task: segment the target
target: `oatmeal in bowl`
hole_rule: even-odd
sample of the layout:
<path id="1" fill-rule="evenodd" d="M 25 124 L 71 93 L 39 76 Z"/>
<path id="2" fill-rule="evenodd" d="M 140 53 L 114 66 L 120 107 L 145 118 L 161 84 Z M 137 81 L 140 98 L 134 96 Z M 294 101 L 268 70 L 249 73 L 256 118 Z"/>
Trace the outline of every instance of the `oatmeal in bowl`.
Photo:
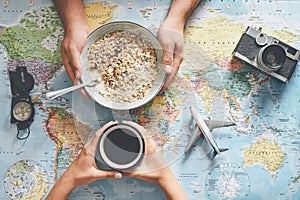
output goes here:
<path id="1" fill-rule="evenodd" d="M 81 81 L 84 83 L 93 80 L 97 80 L 97 85 L 94 87 L 87 87 L 85 88 L 90 97 L 98 103 L 111 109 L 122 110 L 132 109 L 143 105 L 148 102 L 156 96 L 162 87 L 166 76 L 162 66 L 162 51 L 156 37 L 147 29 L 137 24 L 130 22 L 123 21 L 121 22 L 112 22 L 99 27 L 89 35 L 87 44 L 84 49 L 81 55 L 82 73 Z"/>

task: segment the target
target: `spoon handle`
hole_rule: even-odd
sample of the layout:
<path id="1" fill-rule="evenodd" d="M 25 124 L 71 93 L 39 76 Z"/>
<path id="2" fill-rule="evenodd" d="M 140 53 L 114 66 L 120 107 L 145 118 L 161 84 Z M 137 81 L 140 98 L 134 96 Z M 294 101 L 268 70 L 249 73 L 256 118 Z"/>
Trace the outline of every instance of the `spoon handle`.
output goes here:
<path id="1" fill-rule="evenodd" d="M 54 91 L 53 91 L 46 93 L 46 98 L 52 100 L 58 97 L 67 93 L 75 90 L 85 86 L 89 84 L 87 83 L 84 83 L 76 85 L 70 87 Z"/>

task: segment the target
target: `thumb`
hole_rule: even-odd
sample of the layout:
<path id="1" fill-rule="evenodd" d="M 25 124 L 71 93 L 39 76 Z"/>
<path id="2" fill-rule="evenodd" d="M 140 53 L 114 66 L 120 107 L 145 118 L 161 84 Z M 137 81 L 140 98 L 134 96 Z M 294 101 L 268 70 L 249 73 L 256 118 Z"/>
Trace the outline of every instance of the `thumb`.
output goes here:
<path id="1" fill-rule="evenodd" d="M 163 53 L 163 65 L 165 68 L 165 72 L 168 74 L 172 73 L 173 69 L 172 71 L 173 61 L 173 53 L 172 51 L 164 50 Z"/>

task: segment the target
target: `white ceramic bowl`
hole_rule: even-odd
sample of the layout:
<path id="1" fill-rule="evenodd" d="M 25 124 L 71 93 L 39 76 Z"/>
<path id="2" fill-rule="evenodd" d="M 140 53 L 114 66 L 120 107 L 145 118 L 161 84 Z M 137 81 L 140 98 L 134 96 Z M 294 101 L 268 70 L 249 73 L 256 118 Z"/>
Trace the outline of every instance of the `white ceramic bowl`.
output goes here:
<path id="1" fill-rule="evenodd" d="M 106 34 L 118 31 L 128 31 L 136 34 L 140 34 L 145 37 L 151 42 L 157 58 L 158 75 L 156 80 L 153 86 L 150 90 L 150 92 L 142 98 L 136 101 L 128 103 L 121 102 L 117 102 L 107 98 L 101 95 L 98 91 L 102 91 L 105 92 L 105 88 L 103 84 L 97 84 L 96 87 L 85 87 L 86 92 L 88 93 L 91 98 L 99 104 L 106 107 L 117 110 L 127 110 L 139 107 L 145 104 L 154 98 L 158 93 L 164 84 L 166 75 L 162 65 L 162 51 L 159 43 L 153 33 L 149 30 L 142 26 L 135 23 L 130 22 L 126 21 L 115 21 L 103 25 L 95 29 L 88 37 L 87 43 L 82 52 L 81 57 L 82 74 L 81 81 L 85 83 L 97 78 L 95 76 L 100 74 L 95 74 L 88 70 L 88 58 L 90 46 L 95 43 L 96 40 Z"/>

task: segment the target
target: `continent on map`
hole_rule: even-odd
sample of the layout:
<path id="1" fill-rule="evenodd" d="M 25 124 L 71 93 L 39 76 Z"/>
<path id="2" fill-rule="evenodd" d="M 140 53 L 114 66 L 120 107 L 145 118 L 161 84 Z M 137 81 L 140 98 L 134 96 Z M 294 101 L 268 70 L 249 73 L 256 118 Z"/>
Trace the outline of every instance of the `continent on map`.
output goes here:
<path id="1" fill-rule="evenodd" d="M 132 116 L 137 119 L 137 121 L 140 125 L 144 127 L 151 133 L 153 138 L 160 147 L 164 148 L 165 144 L 170 141 L 170 135 L 169 128 L 174 122 L 178 116 L 180 111 L 176 109 L 168 99 L 163 95 L 158 95 L 150 102 L 138 109 L 133 109 L 131 112 Z"/>
<path id="2" fill-rule="evenodd" d="M 49 182 L 49 178 L 47 173 L 45 169 L 38 163 L 32 160 L 20 160 L 12 165 L 8 170 L 5 175 L 4 182 L 6 192 L 11 199 L 42 199 L 48 190 Z"/>
<path id="3" fill-rule="evenodd" d="M 42 60 L 47 63 L 51 65 L 56 65 L 62 63 L 60 52 L 60 46 L 63 36 L 63 30 L 62 25 L 60 19 L 56 13 L 56 9 L 52 6 L 50 7 L 44 7 L 33 12 L 25 13 L 23 17 L 21 18 L 18 26 L 2 27 L 0 38 L 0 43 L 4 45 L 6 49 L 9 59 L 30 60 Z"/>
<path id="4" fill-rule="evenodd" d="M 193 55 L 200 58 L 190 65 L 187 65 L 189 69 L 183 72 L 190 80 L 193 88 L 199 95 L 204 103 L 206 111 L 210 113 L 213 104 L 218 97 L 222 97 L 230 108 L 237 109 L 240 103 L 239 100 L 249 95 L 252 88 L 249 78 L 255 70 L 246 66 L 238 60 L 232 57 L 232 53 L 240 37 L 244 30 L 243 24 L 232 21 L 228 21 L 227 17 L 217 14 L 216 17 L 208 18 L 200 23 L 190 23 L 186 29 L 185 34 L 188 39 L 187 50 L 185 51 L 189 52 L 189 46 L 194 49 L 200 49 L 198 55 Z M 203 60 L 200 59 L 203 57 L 208 57 Z M 231 38 L 227 36 L 231 34 Z M 188 73 L 195 71 L 189 75 Z"/>
<path id="5" fill-rule="evenodd" d="M 69 166 L 76 157 L 78 153 L 82 148 L 84 144 L 82 138 L 85 140 L 90 133 L 91 129 L 92 128 L 79 122 L 75 122 L 75 118 L 64 108 L 55 107 L 51 107 L 48 112 L 48 118 L 46 126 L 46 129 L 48 133 L 50 138 L 56 143 L 56 160 L 59 160 L 55 164 L 56 174 L 58 178 L 64 170 Z"/>
<path id="6" fill-rule="evenodd" d="M 240 23 L 236 23 L 228 21 L 228 18 L 220 15 L 216 17 L 207 19 L 199 24 L 193 24 L 195 23 L 190 24 L 188 28 L 185 32 L 186 35 L 193 40 L 198 42 L 201 47 L 207 52 L 213 62 L 221 62 L 223 66 L 230 69 L 231 67 L 232 52 L 240 38 L 241 35 L 244 30 L 244 25 Z M 225 66 L 225 58 L 227 61 L 227 65 Z M 233 65 L 236 69 L 238 65 Z"/>
<path id="7" fill-rule="evenodd" d="M 107 22 L 112 20 L 113 15 L 112 14 L 113 10 L 118 6 L 111 3 L 105 3 L 105 5 L 104 6 L 104 2 L 96 2 L 94 3 L 89 3 L 85 4 L 85 8 L 87 24 L 88 24 L 90 31 L 94 30 L 94 29 L 103 24 Z"/>
<path id="8" fill-rule="evenodd" d="M 173 90 L 168 90 L 169 93 L 179 90 L 175 94 L 170 97 L 176 97 L 177 100 L 183 99 L 177 103 L 183 102 L 183 100 L 188 97 L 188 92 L 193 92 L 197 93 L 203 102 L 205 109 L 207 113 L 211 113 L 211 109 L 212 105 L 215 101 L 218 96 L 222 95 L 224 89 L 222 79 L 216 78 L 216 71 L 220 71 L 223 69 L 217 69 L 213 66 L 209 66 L 204 70 L 200 70 L 196 68 L 199 66 L 189 65 L 183 61 L 183 65 L 180 69 L 185 78 L 181 78 L 178 82 L 176 78 L 173 85 L 173 82 L 170 87 Z M 216 81 L 219 83 L 214 84 Z M 211 72 L 208 70 L 212 70 Z M 216 87 L 213 86 L 216 85 Z"/>
<path id="9" fill-rule="evenodd" d="M 215 100 L 217 96 L 222 96 L 230 110 L 231 114 L 231 119 L 243 126 L 238 126 L 237 130 L 241 132 L 245 132 L 244 127 L 247 127 L 251 121 L 250 118 L 261 115 L 257 103 L 251 102 L 250 109 L 251 107 L 251 115 L 244 112 L 243 101 L 246 99 L 260 95 L 262 88 L 269 84 L 271 80 L 269 76 L 261 75 L 257 70 L 250 66 L 243 63 L 237 59 L 233 58 L 232 53 L 236 46 L 243 32 L 246 30 L 247 26 L 238 21 L 233 20 L 213 9 L 204 7 L 208 12 L 212 13 L 214 17 L 206 18 L 202 21 L 198 23 L 192 22 L 188 24 L 188 27 L 185 32 L 186 37 L 198 44 L 198 48 L 202 48 L 204 53 L 200 56 L 207 54 L 211 61 L 210 66 L 205 70 L 204 70 L 193 79 L 193 76 L 188 76 L 191 80 L 203 102 L 207 111 L 210 112 L 211 105 Z M 283 38 L 285 42 L 292 43 L 300 37 L 288 31 L 284 30 L 281 31 L 269 28 L 265 28 L 266 33 L 279 39 Z M 201 67 L 200 62 L 195 62 L 195 66 Z"/>
<path id="10" fill-rule="evenodd" d="M 50 65 L 45 64 L 45 62 L 41 60 L 37 60 L 31 59 L 33 60 L 28 59 L 24 60 L 16 59 L 10 59 L 7 64 L 8 68 L 8 70 L 15 71 L 16 67 L 19 66 L 26 66 L 28 71 L 33 77 L 36 85 L 40 85 L 45 86 L 46 90 L 48 87 L 49 82 L 58 71 L 61 70 L 61 65 L 57 65 L 50 67 L 48 66 Z"/>
<path id="11" fill-rule="evenodd" d="M 170 99 L 170 104 L 175 107 L 182 105 L 189 97 L 189 95 L 187 95 L 193 91 L 192 89 L 193 89 L 190 84 L 190 79 L 185 77 L 183 78 L 175 77 L 174 80 L 167 89 L 168 96 Z"/>
<path id="12" fill-rule="evenodd" d="M 244 163 L 245 166 L 249 166 L 257 164 L 260 164 L 264 166 L 269 172 L 273 172 L 277 171 L 283 162 L 284 158 L 284 153 L 283 153 L 275 139 L 271 142 L 266 138 L 262 138 L 262 139 L 256 142 L 249 147 L 246 148 L 243 153 Z"/>
<path id="13" fill-rule="evenodd" d="M 263 32 L 270 36 L 274 37 L 288 44 L 292 44 L 293 43 L 297 40 L 300 40 L 300 35 L 297 35 L 288 31 L 283 29 L 279 31 L 280 30 L 275 30 L 268 28 L 263 28 L 262 31 Z"/>
<path id="14" fill-rule="evenodd" d="M 245 200 L 248 198 L 250 190 L 250 182 L 248 174 L 244 170 L 243 168 L 238 165 L 230 163 L 221 163 L 213 167 L 206 177 L 206 181 L 205 185 L 208 199 L 212 200 L 221 199 L 241 199 Z"/>
<path id="15" fill-rule="evenodd" d="M 43 85 L 47 87 L 48 82 L 52 79 L 56 72 L 62 68 L 62 61 L 60 51 L 60 46 L 63 36 L 63 31 L 61 22 L 53 6 L 48 7 L 44 7 L 24 14 L 19 21 L 19 25 L 17 26 L 0 27 L 0 43 L 5 47 L 8 57 L 7 68 L 10 70 L 14 70 L 18 66 L 26 66 L 28 70 L 33 76 L 37 85 Z"/>

